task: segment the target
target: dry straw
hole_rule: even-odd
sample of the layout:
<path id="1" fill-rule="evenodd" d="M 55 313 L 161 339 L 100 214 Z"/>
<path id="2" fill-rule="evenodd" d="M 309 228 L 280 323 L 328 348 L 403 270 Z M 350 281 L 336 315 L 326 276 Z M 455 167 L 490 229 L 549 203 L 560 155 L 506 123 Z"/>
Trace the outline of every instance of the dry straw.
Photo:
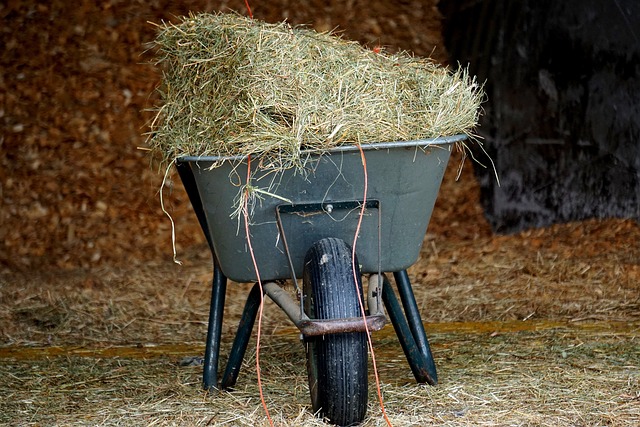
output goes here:
<path id="1" fill-rule="evenodd" d="M 339 145 L 363 143 L 415 140 L 471 132 L 478 120 L 479 108 L 483 95 L 481 86 L 464 71 L 452 72 L 427 59 L 416 58 L 406 53 L 390 54 L 375 52 L 331 34 L 319 33 L 307 28 L 292 27 L 286 23 L 270 24 L 232 14 L 200 14 L 182 18 L 178 24 L 161 23 L 156 41 L 158 63 L 163 68 L 163 83 L 159 90 L 161 102 L 151 128 L 149 145 L 168 162 L 180 156 L 193 155 L 233 156 L 250 154 L 263 156 L 262 167 L 281 169 L 302 166 L 301 150 L 326 150 Z"/>

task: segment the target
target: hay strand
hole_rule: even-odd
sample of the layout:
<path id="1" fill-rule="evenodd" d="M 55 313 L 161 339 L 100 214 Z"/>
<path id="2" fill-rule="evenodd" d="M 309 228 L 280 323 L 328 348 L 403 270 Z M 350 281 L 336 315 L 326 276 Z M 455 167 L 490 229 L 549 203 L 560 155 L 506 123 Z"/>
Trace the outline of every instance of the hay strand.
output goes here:
<path id="1" fill-rule="evenodd" d="M 358 44 L 327 33 L 319 33 L 307 28 L 290 26 L 286 23 L 270 24 L 232 14 L 200 14 L 184 17 L 178 24 L 160 23 L 156 42 L 158 61 L 163 70 L 163 85 L 158 89 L 161 100 L 149 136 L 149 145 L 167 161 L 183 156 L 224 156 L 251 155 L 262 156 L 261 167 L 279 170 L 302 166 L 301 150 L 325 150 L 344 144 L 414 140 L 471 132 L 478 120 L 479 108 L 483 95 L 481 86 L 464 70 L 453 73 L 427 59 L 415 58 L 407 53 L 389 54 L 364 48 Z"/>

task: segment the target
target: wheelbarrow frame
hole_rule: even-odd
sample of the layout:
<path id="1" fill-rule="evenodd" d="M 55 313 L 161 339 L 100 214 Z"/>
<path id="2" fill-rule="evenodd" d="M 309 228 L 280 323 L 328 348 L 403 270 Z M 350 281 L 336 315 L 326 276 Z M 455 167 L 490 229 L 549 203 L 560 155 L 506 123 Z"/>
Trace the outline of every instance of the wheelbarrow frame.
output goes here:
<path id="1" fill-rule="evenodd" d="M 376 295 L 383 302 L 416 381 L 433 385 L 437 383 L 437 375 L 428 340 L 406 269 L 416 260 L 451 150 L 455 143 L 465 139 L 464 134 L 455 136 L 400 143 L 376 144 L 365 147 L 372 152 L 414 147 L 415 156 L 430 155 L 420 151 L 431 151 L 444 153 L 438 169 L 432 178 L 435 182 L 435 194 L 428 202 L 421 227 L 420 244 L 408 251 L 403 251 L 401 263 L 396 264 L 381 260 L 381 249 L 377 250 L 377 262 L 366 261 L 362 272 L 372 274 L 371 279 L 381 291 Z M 219 261 L 216 242 L 212 225 L 212 212 L 203 202 L 202 190 L 199 186 L 196 174 L 214 171 L 210 167 L 221 158 L 199 157 L 183 157 L 176 160 L 177 169 L 212 253 L 213 261 L 213 278 L 203 375 L 203 387 L 210 391 L 229 388 L 235 385 L 255 321 L 261 300 L 260 287 L 257 282 L 248 294 L 222 379 L 218 382 L 219 355 L 227 282 L 223 267 Z M 280 267 L 271 269 L 263 283 L 262 290 L 279 305 L 302 331 L 309 335 L 314 333 L 300 325 L 306 320 L 304 310 L 297 314 L 291 300 L 274 280 L 284 279 Z M 379 329 L 385 324 L 381 310 L 367 317 L 371 331 Z M 238 268 L 232 267 L 232 278 L 236 281 L 255 281 L 244 271 L 238 274 Z M 291 261 L 290 250 L 283 251 L 288 257 L 289 278 L 296 278 L 296 268 Z M 383 271 L 392 271 L 400 298 L 399 302 L 389 280 Z M 317 334 L 334 333 L 345 327 L 344 322 L 333 329 L 320 330 Z M 354 147 L 342 147 L 334 150 L 338 152 L 353 152 Z M 352 330 L 363 330 L 362 319 L 358 324 Z M 321 209 L 326 211 L 326 200 L 321 200 Z M 224 159 L 242 162 L 242 157 Z M 378 247 L 380 247 L 380 232 L 378 231 Z M 276 212 L 280 209 L 283 204 L 279 202 Z M 368 171 L 375 174 L 375 169 Z M 278 232 L 285 232 L 280 228 Z"/>

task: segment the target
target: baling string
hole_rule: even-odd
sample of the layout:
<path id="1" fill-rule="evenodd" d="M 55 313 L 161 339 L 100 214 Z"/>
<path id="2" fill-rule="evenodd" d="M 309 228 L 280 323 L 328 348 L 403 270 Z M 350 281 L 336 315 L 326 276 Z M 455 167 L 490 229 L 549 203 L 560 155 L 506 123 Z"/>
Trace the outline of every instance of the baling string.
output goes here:
<path id="1" fill-rule="evenodd" d="M 359 235 L 366 207 L 368 184 L 368 177 L 366 160 L 364 152 L 360 144 L 357 144 L 360 152 L 364 176 L 364 187 L 362 205 L 356 228 L 355 234 L 352 247 L 352 272 L 357 294 L 359 293 L 358 284 L 358 276 L 356 266 L 356 246 L 358 235 Z M 376 390 L 381 410 L 384 418 L 388 426 L 392 426 L 385 409 L 376 362 L 374 350 L 371 335 L 366 320 L 366 315 L 362 299 L 358 298 L 359 305 L 364 324 L 368 346 L 371 356 L 376 386 Z M 380 280 L 379 276 L 377 279 Z"/>
<path id="2" fill-rule="evenodd" d="M 247 182 L 244 193 L 243 208 L 243 213 L 245 225 L 246 239 L 253 265 L 255 271 L 260 292 L 260 300 L 257 331 L 256 346 L 256 368 L 259 391 L 261 402 L 269 422 L 272 427 L 274 425 L 264 398 L 261 376 L 260 363 L 260 344 L 264 298 L 264 293 L 261 279 L 257 263 L 251 242 L 249 223 L 248 201 L 250 196 L 251 162 L 251 158 L 250 154 L 247 158 Z"/>
<path id="3" fill-rule="evenodd" d="M 253 264 L 255 270 L 260 291 L 260 302 L 258 318 L 256 353 L 256 364 L 257 378 L 261 402 L 271 427 L 274 426 L 264 397 L 261 379 L 260 360 L 260 345 L 261 329 L 264 301 L 264 293 L 258 267 L 251 243 L 249 224 L 249 217 L 248 204 L 250 187 L 251 171 L 251 156 L 247 156 L 247 184 L 244 195 L 243 212 L 247 243 Z M 366 198 L 368 187 L 368 178 L 366 160 L 362 147 L 358 143 L 364 172 L 364 195 L 360 214 L 357 225 L 352 248 L 352 270 L 357 294 L 359 293 L 357 272 L 355 263 L 356 245 L 366 207 Z M 369 350 L 371 354 L 372 362 L 376 384 L 376 389 L 382 413 L 385 420 L 388 426 L 392 426 L 386 412 L 382 395 L 371 335 L 366 322 L 366 315 L 362 299 L 358 298 L 359 305 L 365 328 Z M 245 5 L 247 9 L 249 17 L 253 20 L 253 15 L 248 0 L 245 0 Z"/>
<path id="4" fill-rule="evenodd" d="M 267 418 L 271 427 L 275 426 L 269 412 L 264 396 L 261 378 L 260 359 L 260 345 L 262 322 L 264 302 L 264 292 L 260 275 L 255 256 L 251 243 L 249 224 L 249 214 L 248 207 L 251 173 L 251 155 L 247 155 L 247 177 L 243 205 L 243 213 L 245 225 L 246 238 L 248 247 L 252 260 L 253 266 L 255 271 L 260 292 L 260 301 L 258 317 L 258 321 L 256 343 L 256 369 L 259 391 L 261 402 Z M 244 0 L 250 18 L 253 19 L 253 15 L 248 0 Z"/>
<path id="5" fill-rule="evenodd" d="M 252 19 L 253 19 L 253 15 L 249 4 L 248 0 L 245 0 L 245 5 L 247 9 L 249 17 Z"/>

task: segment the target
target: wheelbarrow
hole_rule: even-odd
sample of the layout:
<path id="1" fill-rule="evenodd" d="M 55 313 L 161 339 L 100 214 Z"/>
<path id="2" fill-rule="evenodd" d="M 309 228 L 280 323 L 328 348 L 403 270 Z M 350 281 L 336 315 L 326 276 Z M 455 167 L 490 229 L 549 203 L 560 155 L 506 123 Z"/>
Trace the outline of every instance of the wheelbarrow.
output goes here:
<path id="1" fill-rule="evenodd" d="M 444 173 L 454 144 L 465 139 L 464 134 L 426 140 L 341 146 L 322 153 L 304 152 L 305 174 L 293 169 L 275 173 L 252 169 L 252 187 L 265 187 L 260 201 L 253 206 L 249 228 L 258 274 L 236 211 L 240 187 L 247 175 L 247 157 L 182 157 L 176 160 L 177 169 L 211 250 L 213 258 L 213 282 L 204 362 L 203 387 L 209 390 L 230 388 L 235 386 L 261 301 L 260 288 L 282 309 L 300 331 L 306 348 L 308 377 L 313 410 L 337 425 L 349 425 L 361 422 L 366 414 L 368 393 L 367 332 L 380 330 L 390 318 L 416 382 L 437 384 L 437 373 L 430 348 L 406 269 L 417 260 Z M 249 293 L 226 366 L 219 383 L 218 372 L 220 343 L 227 279 L 237 282 L 257 282 L 260 277 L 263 287 L 256 283 Z M 362 154 L 366 157 L 368 191 L 365 197 Z M 295 298 L 282 287 L 284 281 L 294 282 Z M 392 273 L 400 298 L 399 302 L 385 272 Z M 367 290 L 362 286 L 362 276 L 368 277 Z M 361 315 L 366 300 L 366 317 Z M 351 248 L 356 244 L 355 260 Z M 359 221 L 359 234 L 354 242 Z"/>

